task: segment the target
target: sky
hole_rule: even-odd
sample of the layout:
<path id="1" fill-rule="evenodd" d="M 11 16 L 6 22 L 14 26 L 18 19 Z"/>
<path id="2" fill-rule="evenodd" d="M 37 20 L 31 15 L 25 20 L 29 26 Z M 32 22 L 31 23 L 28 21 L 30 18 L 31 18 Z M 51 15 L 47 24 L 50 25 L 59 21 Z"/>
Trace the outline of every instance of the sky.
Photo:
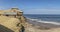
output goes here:
<path id="1" fill-rule="evenodd" d="M 60 14 L 60 0 L 0 0 L 0 10 L 2 10 L 11 8 L 16 7 L 23 11 L 25 15 L 26 14 Z"/>

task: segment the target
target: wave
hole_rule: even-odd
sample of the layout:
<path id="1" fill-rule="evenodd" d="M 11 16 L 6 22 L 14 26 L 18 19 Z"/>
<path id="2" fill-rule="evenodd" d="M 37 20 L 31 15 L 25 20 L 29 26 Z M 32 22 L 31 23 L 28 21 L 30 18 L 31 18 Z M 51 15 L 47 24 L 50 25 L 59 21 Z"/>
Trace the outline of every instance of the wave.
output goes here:
<path id="1" fill-rule="evenodd" d="M 60 25 L 60 23 L 52 21 L 42 21 L 41 19 L 37 19 L 27 18 L 29 20 L 38 22 L 43 23 L 47 23 L 56 25 Z"/>

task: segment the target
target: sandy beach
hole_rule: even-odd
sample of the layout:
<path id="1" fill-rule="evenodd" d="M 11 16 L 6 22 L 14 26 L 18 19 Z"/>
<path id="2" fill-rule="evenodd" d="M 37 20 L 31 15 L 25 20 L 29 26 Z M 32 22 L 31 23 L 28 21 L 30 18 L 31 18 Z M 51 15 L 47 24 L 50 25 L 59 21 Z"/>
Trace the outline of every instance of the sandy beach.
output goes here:
<path id="1" fill-rule="evenodd" d="M 26 32 L 60 32 L 60 25 L 56 25 L 52 24 L 43 23 L 32 21 L 34 22 L 30 21 L 27 20 L 27 25 Z"/>
<path id="2" fill-rule="evenodd" d="M 42 20 L 41 22 L 31 21 L 27 20 L 28 23 L 32 24 L 32 26 L 39 28 L 41 28 L 46 29 L 44 28 L 51 29 L 56 28 L 60 28 L 60 25 L 57 25 L 49 23 L 42 23 Z"/>

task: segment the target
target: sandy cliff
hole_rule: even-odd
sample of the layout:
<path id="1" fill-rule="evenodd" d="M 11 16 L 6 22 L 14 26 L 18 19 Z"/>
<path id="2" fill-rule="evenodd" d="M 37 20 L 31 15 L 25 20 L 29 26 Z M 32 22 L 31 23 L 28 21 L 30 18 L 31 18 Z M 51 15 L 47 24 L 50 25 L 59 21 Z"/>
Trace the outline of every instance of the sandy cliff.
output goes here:
<path id="1" fill-rule="evenodd" d="M 0 16 L 0 29 L 2 24 L 3 26 L 10 29 L 10 32 L 12 30 L 14 32 L 19 32 L 20 28 L 21 27 L 16 25 L 21 22 L 20 21 L 20 20 L 16 18 L 12 18 L 4 16 Z M 46 30 L 41 30 L 42 28 L 40 26 L 41 29 L 39 29 L 35 27 L 31 24 L 30 24 L 27 22 L 26 21 L 24 27 L 25 25 L 25 32 L 60 32 L 60 28 L 48 29 L 49 30 L 44 29 Z M 6 29 L 5 31 L 7 31 Z M 3 29 L 3 31 L 4 31 L 4 30 Z"/>
<path id="2" fill-rule="evenodd" d="M 17 28 L 17 24 L 21 22 L 19 20 L 15 18 L 11 18 L 4 16 L 0 16 L 0 25 L 2 25 L 16 32 L 18 32 L 19 28 L 18 26 Z"/>

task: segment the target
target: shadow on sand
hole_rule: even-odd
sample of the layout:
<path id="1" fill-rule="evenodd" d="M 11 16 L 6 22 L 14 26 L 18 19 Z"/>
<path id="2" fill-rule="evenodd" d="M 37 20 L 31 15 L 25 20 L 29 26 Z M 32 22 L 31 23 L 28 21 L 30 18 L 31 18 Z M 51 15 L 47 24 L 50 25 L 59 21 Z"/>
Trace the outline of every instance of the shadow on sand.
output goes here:
<path id="1" fill-rule="evenodd" d="M 21 25 L 21 30 L 18 32 L 25 32 L 25 29 L 23 25 Z"/>

